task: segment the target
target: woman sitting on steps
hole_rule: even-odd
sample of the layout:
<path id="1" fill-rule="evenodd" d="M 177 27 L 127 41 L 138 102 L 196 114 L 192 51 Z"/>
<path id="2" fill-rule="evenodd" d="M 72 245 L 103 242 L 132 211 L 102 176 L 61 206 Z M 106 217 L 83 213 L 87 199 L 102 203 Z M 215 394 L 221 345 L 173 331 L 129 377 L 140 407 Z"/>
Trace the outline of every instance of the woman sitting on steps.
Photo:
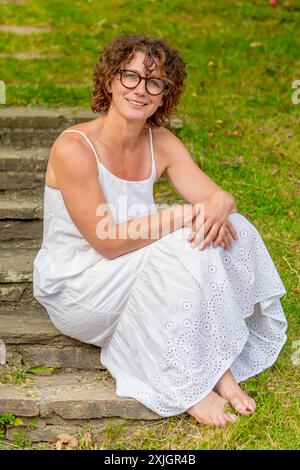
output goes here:
<path id="1" fill-rule="evenodd" d="M 59 135 L 52 147 L 47 170 L 44 201 L 44 225 L 43 242 L 34 262 L 34 296 L 44 306 L 57 329 L 67 336 L 101 347 L 100 360 L 116 380 L 116 395 L 135 398 L 160 416 L 171 416 L 186 412 L 193 416 L 201 423 L 224 426 L 237 420 L 237 414 L 229 412 L 228 405 L 245 416 L 255 412 L 256 404 L 237 383 L 255 375 L 274 364 L 286 340 L 286 320 L 280 301 L 286 291 L 268 251 L 257 229 L 237 210 L 233 196 L 223 190 L 198 167 L 185 146 L 169 129 L 168 120 L 184 90 L 185 68 L 179 53 L 161 40 L 142 34 L 131 35 L 121 34 L 106 45 L 94 70 L 93 110 L 102 114 L 92 121 L 74 125 Z M 163 174 L 189 203 L 175 205 L 158 210 L 153 198 L 153 184 Z"/>

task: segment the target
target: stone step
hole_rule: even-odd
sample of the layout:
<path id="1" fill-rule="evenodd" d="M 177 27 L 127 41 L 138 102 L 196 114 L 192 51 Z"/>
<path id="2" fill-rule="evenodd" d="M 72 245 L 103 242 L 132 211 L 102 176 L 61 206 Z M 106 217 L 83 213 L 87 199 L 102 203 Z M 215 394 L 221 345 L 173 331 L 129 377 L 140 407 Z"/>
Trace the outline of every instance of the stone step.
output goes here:
<path id="1" fill-rule="evenodd" d="M 5 343 L 6 351 L 6 360 L 9 365 L 18 365 L 22 364 L 28 367 L 40 365 L 55 366 L 63 368 L 72 368 L 86 370 L 93 369 L 104 369 L 100 362 L 100 348 L 84 343 L 63 335 L 56 329 L 49 318 L 45 309 L 37 303 L 37 307 L 27 306 L 20 306 L 13 310 L 4 307 L 0 309 L 0 339 Z"/>
<path id="2" fill-rule="evenodd" d="M 0 190 L 13 190 L 26 189 L 43 188 L 44 186 L 45 172 L 50 151 L 50 147 L 24 148 L 26 149 L 6 147 L 2 147 L 0 150 Z"/>
<path id="3" fill-rule="evenodd" d="M 39 171 L 43 171 L 46 169 L 46 165 L 51 147 L 40 147 L 24 148 L 16 147 L 4 146 L 0 148 L 0 172 L 9 171 L 17 171 L 24 172 Z"/>
<path id="4" fill-rule="evenodd" d="M 32 289 L 32 282 L 22 282 L 4 283 L 0 283 L 0 309 L 5 304 L 11 308 L 15 308 L 21 304 L 32 305 L 32 306 L 39 305 L 37 301 L 33 298 Z"/>
<path id="5" fill-rule="evenodd" d="M 43 225 L 43 191 L 35 191 L 35 193 L 27 191 L 25 193 L 20 191 L 5 191 L 0 194 L 0 242 L 7 242 L 13 240 L 31 240 L 40 241 L 42 237 Z"/>
<path id="6" fill-rule="evenodd" d="M 33 269 L 33 262 L 39 248 L 16 248 L 14 249 L 10 246 L 5 248 L 0 248 L 0 309 L 4 305 L 10 308 L 14 308 L 23 305 L 39 306 L 38 302 L 34 299 L 32 291 Z"/>
<path id="7" fill-rule="evenodd" d="M 3 228 L 3 232 L 0 236 L 0 249 L 9 249 L 13 251 L 20 248 L 26 249 L 30 249 L 34 248 L 37 249 L 41 246 L 42 242 L 42 221 L 29 221 L 25 222 L 17 221 L 7 221 L 4 223 L 0 221 L 0 233 Z M 14 230 L 17 230 L 16 234 Z"/>
<path id="8" fill-rule="evenodd" d="M 5 191 L 0 194 L 0 220 L 12 219 L 23 220 L 43 220 L 43 193 L 40 191 L 34 194 L 30 193 L 24 193 L 16 191 Z"/>
<path id="9" fill-rule="evenodd" d="M 63 108 L 57 109 L 35 108 L 29 108 L 8 107 L 0 110 L 0 145 L 6 145 L 27 147 L 42 146 L 50 147 L 61 131 L 75 124 L 95 119 L 98 115 L 87 109 Z"/>
<path id="10" fill-rule="evenodd" d="M 12 252 L 10 249 L 0 249 L 0 258 L 1 262 L 0 269 L 0 284 L 8 284 L 32 282 L 33 261 L 37 251 L 36 249 L 17 249 Z"/>
<path id="11" fill-rule="evenodd" d="M 16 107 L 7 107 L 0 110 L 0 145 L 6 145 L 28 147 L 41 146 L 51 147 L 57 136 L 65 129 L 75 124 L 92 120 L 100 116 L 100 113 L 94 113 L 89 109 L 67 108 L 48 109 L 44 108 Z M 174 116 L 170 120 L 170 126 L 174 132 L 182 128 L 182 122 L 180 118 Z"/>
<path id="12" fill-rule="evenodd" d="M 123 423 L 142 426 L 140 425 L 161 418 L 133 398 L 118 397 L 115 392 L 115 381 L 107 371 L 74 371 L 72 372 L 59 372 L 49 376 L 32 376 L 32 382 L 20 385 L 0 384 L 0 413 L 10 413 L 22 419 L 22 425 L 17 427 L 8 427 L 6 431 L 6 439 L 14 440 L 18 437 L 23 436 L 34 442 L 55 442 L 59 433 L 68 432 L 75 437 L 88 426 L 92 433 L 98 435 L 105 430 L 109 418 L 114 418 L 114 423 Z"/>

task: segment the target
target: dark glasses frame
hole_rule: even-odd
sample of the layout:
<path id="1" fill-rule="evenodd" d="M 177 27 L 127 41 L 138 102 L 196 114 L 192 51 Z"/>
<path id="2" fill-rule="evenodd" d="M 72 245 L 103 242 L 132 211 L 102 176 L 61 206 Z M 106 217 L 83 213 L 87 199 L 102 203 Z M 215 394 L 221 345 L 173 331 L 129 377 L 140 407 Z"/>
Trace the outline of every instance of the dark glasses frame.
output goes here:
<path id="1" fill-rule="evenodd" d="M 139 74 L 135 71 L 128 69 L 121 69 L 119 70 L 120 78 L 121 82 L 124 87 L 128 89 L 133 89 L 137 87 L 140 84 L 141 80 L 145 80 L 146 84 L 146 89 L 149 94 L 155 96 L 157 96 L 164 92 L 167 87 L 166 86 L 166 82 L 162 79 L 154 77 L 144 77 Z M 139 80 L 137 84 L 131 87 L 124 85 L 123 80 L 122 82 L 124 72 L 130 72 L 134 74 L 139 77 Z M 148 81 L 153 79 L 158 80 L 163 83 L 163 89 L 158 93 L 151 93 L 148 89 Z"/>

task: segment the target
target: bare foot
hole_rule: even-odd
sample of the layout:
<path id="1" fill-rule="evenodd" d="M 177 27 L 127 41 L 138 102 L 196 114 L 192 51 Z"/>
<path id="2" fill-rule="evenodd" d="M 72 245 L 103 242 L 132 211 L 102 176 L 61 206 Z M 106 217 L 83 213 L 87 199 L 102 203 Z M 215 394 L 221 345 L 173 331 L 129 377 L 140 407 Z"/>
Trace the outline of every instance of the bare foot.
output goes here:
<path id="1" fill-rule="evenodd" d="M 249 415 L 254 412 L 256 408 L 256 404 L 254 400 L 249 396 L 241 388 L 235 380 L 229 368 L 216 385 L 214 389 L 218 394 L 230 403 L 230 404 L 235 410 L 244 415 Z"/>
<path id="2" fill-rule="evenodd" d="M 225 408 L 229 405 L 228 401 L 217 394 L 212 390 L 206 397 L 190 408 L 186 412 L 195 418 L 199 422 L 205 424 L 211 424 L 217 426 L 224 427 L 230 422 L 235 422 L 238 418 L 238 416 L 232 413 L 227 412 Z"/>

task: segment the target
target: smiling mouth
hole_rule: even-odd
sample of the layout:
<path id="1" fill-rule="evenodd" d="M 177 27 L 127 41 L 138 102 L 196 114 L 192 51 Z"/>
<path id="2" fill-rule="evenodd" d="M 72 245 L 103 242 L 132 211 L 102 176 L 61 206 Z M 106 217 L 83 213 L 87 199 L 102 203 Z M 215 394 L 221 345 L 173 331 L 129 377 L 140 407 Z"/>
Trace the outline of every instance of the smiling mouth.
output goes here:
<path id="1" fill-rule="evenodd" d="M 138 102 L 134 100 L 130 100 L 126 98 L 126 99 L 129 103 L 134 105 L 135 106 L 143 107 L 147 105 L 147 103 L 144 103 Z"/>

